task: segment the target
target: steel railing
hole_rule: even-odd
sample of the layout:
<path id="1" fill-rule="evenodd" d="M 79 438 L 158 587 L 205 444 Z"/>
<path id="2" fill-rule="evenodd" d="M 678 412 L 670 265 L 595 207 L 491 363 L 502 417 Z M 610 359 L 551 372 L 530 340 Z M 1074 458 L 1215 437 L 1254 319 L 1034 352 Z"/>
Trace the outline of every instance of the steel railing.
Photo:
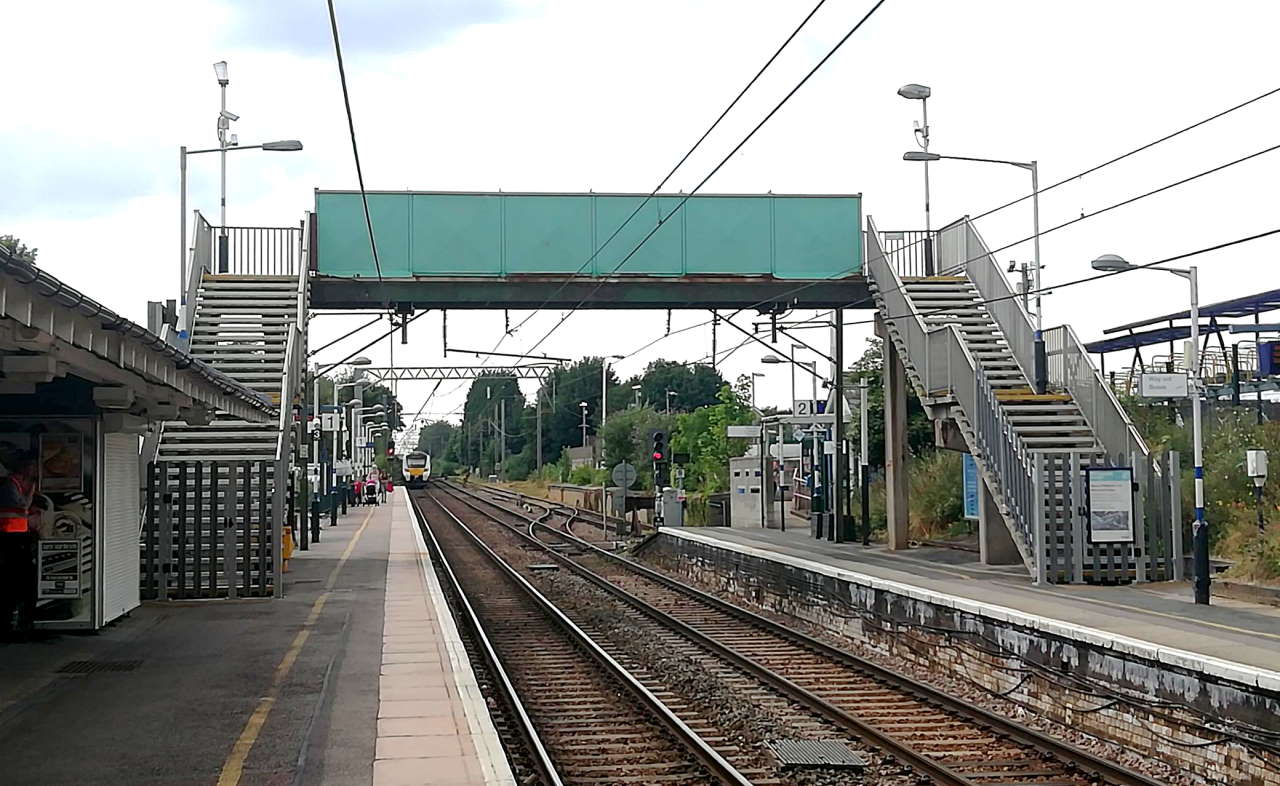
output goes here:
<path id="1" fill-rule="evenodd" d="M 932 275 L 936 268 L 933 238 L 938 233 L 919 230 L 891 231 L 886 230 L 879 233 L 878 241 L 890 264 L 899 276 L 916 277 Z"/>
<path id="2" fill-rule="evenodd" d="M 989 474 L 996 483 L 1025 545 L 1032 549 L 1037 540 L 1035 523 L 1037 512 L 1044 502 L 1039 495 L 1034 455 L 1027 451 L 1008 420 L 981 368 L 975 375 L 974 391 L 977 415 L 974 430 L 980 459 L 986 463 Z"/>
<path id="3" fill-rule="evenodd" d="M 1119 466 L 1127 465 L 1132 455 L 1149 456 L 1150 451 L 1126 412 L 1094 366 L 1088 352 L 1070 327 L 1064 325 L 1044 331 L 1049 386 L 1063 390 L 1071 396 L 1109 459 Z"/>
<path id="4" fill-rule="evenodd" d="M 301 229 L 297 227 L 229 227 L 212 227 L 213 233 L 217 272 L 236 275 L 259 275 L 288 276 L 297 275 L 302 265 L 302 258 L 300 242 Z"/>
<path id="5" fill-rule="evenodd" d="M 954 251 L 961 256 L 951 259 L 957 272 L 963 272 L 974 285 L 987 310 L 999 327 L 1025 378 L 1031 381 L 1034 373 L 1034 327 L 1019 295 L 1015 293 L 995 259 L 971 222 L 966 218 L 942 230 L 940 234 L 954 236 L 954 243 L 944 243 L 942 265 L 949 261 L 948 254 Z"/>

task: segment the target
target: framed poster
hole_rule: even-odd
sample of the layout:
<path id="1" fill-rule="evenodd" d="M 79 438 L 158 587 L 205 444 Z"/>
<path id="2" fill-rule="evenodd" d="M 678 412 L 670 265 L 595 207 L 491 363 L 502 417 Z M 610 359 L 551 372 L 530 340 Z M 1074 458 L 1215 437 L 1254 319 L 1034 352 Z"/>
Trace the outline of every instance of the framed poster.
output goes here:
<path id="1" fill-rule="evenodd" d="M 38 545 L 38 597 L 42 599 L 63 598 L 78 598 L 81 594 L 81 543 L 77 540 L 39 540 Z"/>
<path id="2" fill-rule="evenodd" d="M 80 433 L 58 433 L 46 432 L 39 435 L 40 491 L 44 493 L 83 492 L 83 439 Z"/>
<path id="3" fill-rule="evenodd" d="M 1133 468 L 1088 468 L 1086 472 L 1088 512 L 1089 541 L 1093 543 L 1132 543 L 1134 538 Z"/>

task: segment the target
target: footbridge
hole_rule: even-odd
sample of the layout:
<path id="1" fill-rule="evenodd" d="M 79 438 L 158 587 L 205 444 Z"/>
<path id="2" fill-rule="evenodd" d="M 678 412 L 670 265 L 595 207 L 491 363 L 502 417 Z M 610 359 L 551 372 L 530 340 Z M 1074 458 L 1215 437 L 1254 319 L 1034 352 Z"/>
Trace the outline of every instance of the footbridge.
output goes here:
<path id="1" fill-rule="evenodd" d="M 938 445 L 972 454 L 981 476 L 980 537 L 984 562 L 1022 564 L 1037 582 L 1117 582 L 1180 578 L 1183 564 L 1176 457 L 1154 458 L 1068 325 L 1047 330 L 1049 389 L 1039 394 L 1033 389 L 1034 345 L 1030 316 L 967 218 L 935 232 L 882 232 L 863 212 L 861 195 L 658 195 L 586 193 L 360 192 L 318 190 L 313 209 L 298 228 L 220 228 L 197 219 L 187 296 L 177 335 L 203 360 L 286 406 L 300 401 L 308 317 L 331 310 L 393 311 L 403 315 L 425 309 L 532 309 L 545 308 L 750 310 L 773 314 L 795 308 L 831 309 L 837 327 L 845 309 L 875 309 L 886 346 L 886 464 L 890 549 L 908 547 L 905 434 L 906 392 L 912 389 L 934 421 Z M 262 461 L 276 455 L 269 430 L 228 417 L 207 426 L 175 425 L 161 435 L 158 460 Z M 1137 490 L 1132 511 L 1118 531 L 1097 531 L 1087 512 L 1086 471 L 1103 467 L 1131 472 Z M 826 513 L 811 522 L 813 536 L 843 542 L 857 538 L 853 518 Z M 464 369 L 378 369 L 382 380 L 464 378 Z M 847 506 L 846 453 L 836 452 L 830 472 L 833 499 Z M 835 367 L 846 367 L 838 340 Z M 845 379 L 834 373 L 838 401 Z"/>

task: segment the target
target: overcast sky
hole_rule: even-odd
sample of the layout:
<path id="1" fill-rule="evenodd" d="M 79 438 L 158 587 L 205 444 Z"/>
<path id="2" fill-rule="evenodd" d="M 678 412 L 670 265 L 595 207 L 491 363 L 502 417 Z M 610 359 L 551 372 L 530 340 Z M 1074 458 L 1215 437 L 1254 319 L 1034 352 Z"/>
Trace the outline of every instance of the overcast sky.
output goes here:
<path id="1" fill-rule="evenodd" d="M 355 176 L 324 0 L 65 1 L 3 4 L 5 111 L 0 117 L 0 228 L 39 248 L 42 267 L 139 322 L 147 300 L 176 297 L 178 272 L 178 146 L 214 147 L 218 89 L 211 63 L 230 62 L 229 108 L 243 117 L 234 127 L 243 143 L 299 137 L 307 148 L 299 153 L 240 152 L 230 156 L 228 198 L 231 225 L 292 225 L 312 206 L 314 188 L 355 188 Z M 931 85 L 932 150 L 941 154 L 1039 160 L 1045 185 L 1279 85 L 1275 47 L 1280 5 L 1259 0 L 1110 2 L 890 0 L 705 189 L 714 192 L 858 192 L 882 229 L 923 227 L 922 170 L 903 160 L 920 107 L 894 94 L 907 81 Z M 810 1 L 622 0 L 336 0 L 367 187 L 427 190 L 649 191 L 810 8 Z M 1280 227 L 1275 188 L 1280 169 L 1280 151 L 1044 237 L 1045 284 L 1086 275 L 1090 258 L 1109 251 L 1139 263 Z M 1279 95 L 1148 152 L 1056 190 L 1041 200 L 1045 227 L 1278 143 Z M 871 6 L 871 0 L 830 0 L 671 188 L 691 188 Z M 1046 300 L 1046 327 L 1069 321 L 1084 340 L 1097 338 L 1104 326 L 1185 307 L 1186 283 L 1170 275 L 1144 272 L 1063 290 Z M 1027 173 L 1010 167 L 944 161 L 933 168 L 933 224 L 980 212 L 1029 191 Z M 576 313 L 539 349 L 553 355 L 627 354 L 664 333 L 665 313 Z M 1280 239 L 1272 238 L 1200 258 L 1202 303 L 1279 286 Z M 786 367 L 760 365 L 761 347 L 744 347 L 723 366 L 726 376 L 768 369 L 758 388 L 761 404 L 788 405 Z M 658 357 L 694 361 L 711 351 L 708 328 L 659 342 L 619 364 L 624 377 Z M 490 347 L 502 333 L 501 314 L 454 312 L 448 322 L 451 344 Z M 397 364 L 443 363 L 438 313 L 417 320 L 408 346 L 394 346 Z M 1030 205 L 1025 203 L 978 224 L 989 246 L 999 247 L 1031 233 Z M 191 159 L 191 206 L 217 217 L 217 158 L 209 154 Z M 536 316 L 502 347 L 527 348 L 561 317 L 553 311 Z M 312 346 L 320 346 L 363 319 L 327 316 L 312 323 Z M 446 382 L 423 414 L 443 416 L 461 406 L 463 388 Z M 424 402 L 430 384 L 410 383 L 399 392 L 412 414 Z M 848 331 L 850 354 L 859 352 L 869 328 L 855 323 Z M 996 254 L 1001 262 L 1030 259 L 1030 243 Z M 705 311 L 675 312 L 673 328 L 702 322 Z M 333 362 L 364 342 L 351 341 L 319 355 Z M 385 341 L 368 356 L 386 363 Z"/>

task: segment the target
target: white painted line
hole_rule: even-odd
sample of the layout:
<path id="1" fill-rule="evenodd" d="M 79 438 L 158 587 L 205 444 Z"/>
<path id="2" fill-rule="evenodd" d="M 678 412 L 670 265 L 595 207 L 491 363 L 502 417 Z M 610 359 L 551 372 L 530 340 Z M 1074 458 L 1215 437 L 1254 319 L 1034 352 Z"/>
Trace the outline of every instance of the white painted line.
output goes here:
<path id="1" fill-rule="evenodd" d="M 1199 672 L 1246 685 L 1275 690 L 1280 684 L 1280 673 L 1185 650 L 1168 647 L 1102 630 L 1030 614 L 1016 609 L 959 597 L 928 589 L 840 568 L 819 562 L 678 528 L 662 528 L 661 534 L 765 559 L 874 589 L 885 591 L 933 604 L 1003 621 L 1069 639 L 1116 650 L 1175 667 Z"/>
<path id="2" fill-rule="evenodd" d="M 442 640 L 448 653 L 454 682 L 466 715 L 471 736 L 487 784 L 494 786 L 516 786 L 516 781 L 511 770 L 474 673 L 442 588 L 434 571 L 424 537 L 415 522 L 415 516 L 407 489 L 402 489 L 407 517 L 407 525 L 413 533 L 419 556 L 419 565 L 425 580 Z"/>

